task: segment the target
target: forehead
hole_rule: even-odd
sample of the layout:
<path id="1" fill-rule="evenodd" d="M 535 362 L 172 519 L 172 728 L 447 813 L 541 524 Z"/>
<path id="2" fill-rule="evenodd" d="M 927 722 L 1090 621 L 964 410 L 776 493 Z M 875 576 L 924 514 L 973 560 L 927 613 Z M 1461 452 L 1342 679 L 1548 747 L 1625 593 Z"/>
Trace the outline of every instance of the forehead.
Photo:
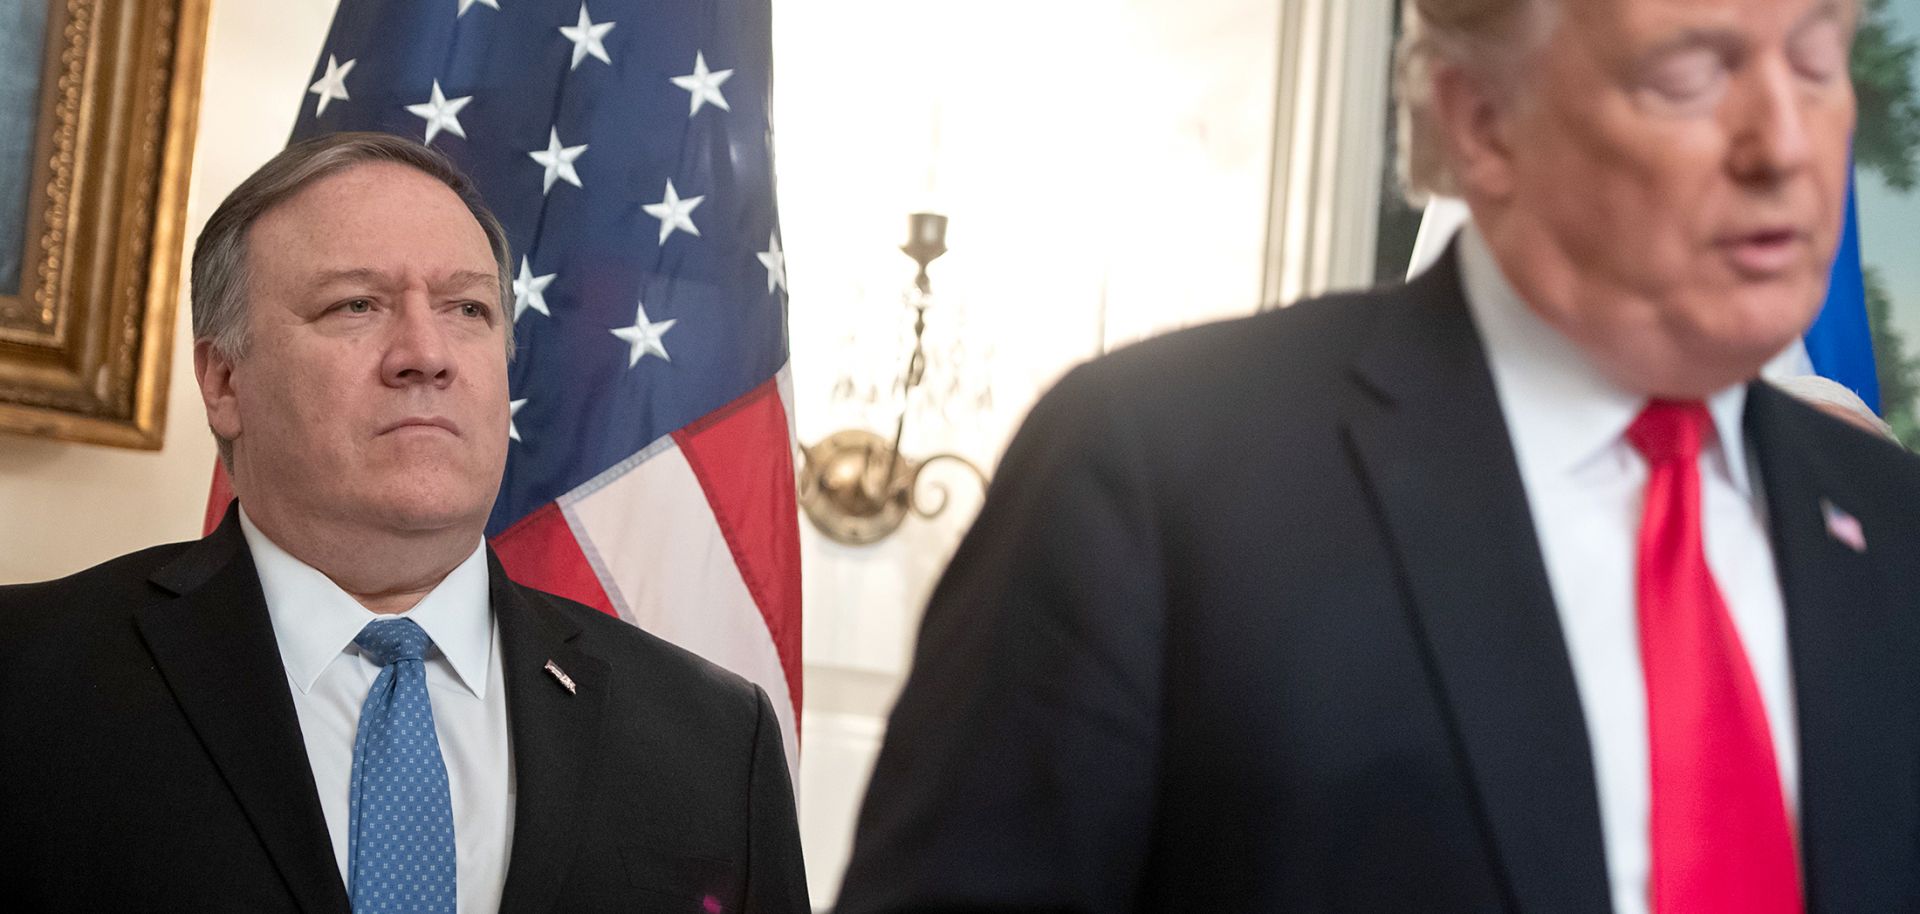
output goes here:
<path id="1" fill-rule="evenodd" d="M 1558 6 L 1574 28 L 1560 30 L 1563 35 L 1570 33 L 1589 42 L 1656 41 L 1687 30 L 1710 30 L 1738 34 L 1778 34 L 1826 13 L 1851 21 L 1860 0 L 1559 0 Z"/>
<path id="2" fill-rule="evenodd" d="M 249 270 L 259 277 L 294 281 L 304 274 L 353 270 L 431 276 L 456 271 L 494 272 L 493 252 L 483 229 L 458 196 L 441 181 L 416 169 L 395 163 L 378 162 L 361 164 L 319 179 L 262 213 L 248 232 Z"/>

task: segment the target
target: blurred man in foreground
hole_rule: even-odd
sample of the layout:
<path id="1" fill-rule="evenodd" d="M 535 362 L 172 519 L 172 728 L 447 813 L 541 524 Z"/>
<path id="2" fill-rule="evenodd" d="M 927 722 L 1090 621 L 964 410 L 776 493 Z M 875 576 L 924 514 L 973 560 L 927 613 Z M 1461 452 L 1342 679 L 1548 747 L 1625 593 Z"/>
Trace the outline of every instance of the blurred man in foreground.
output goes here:
<path id="1" fill-rule="evenodd" d="M 1839 233 L 1854 109 L 1847 64 L 1858 8 L 1851 0 L 1416 0 L 1402 62 L 1413 189 L 1463 195 L 1474 219 L 1448 257 L 1406 287 L 1324 299 L 1143 344 L 1076 370 L 1039 404 L 1007 454 L 981 516 L 936 592 L 863 809 L 842 911 L 1511 911 L 1602 914 L 1915 910 L 1920 892 L 1920 467 L 1907 454 L 1752 379 L 1814 319 Z"/>
<path id="2" fill-rule="evenodd" d="M 798 912 L 807 910 L 793 799 L 774 710 L 755 686 L 614 618 L 509 581 L 481 538 L 504 468 L 509 427 L 507 362 L 512 350 L 506 236 L 465 178 L 436 150 L 381 134 L 334 134 L 289 147 L 240 185 L 211 217 L 195 248 L 192 281 L 196 376 L 239 502 L 210 537 L 128 555 L 60 581 L 0 588 L 0 881 L 15 910 L 129 911 L 492 912 L 651 910 Z"/>

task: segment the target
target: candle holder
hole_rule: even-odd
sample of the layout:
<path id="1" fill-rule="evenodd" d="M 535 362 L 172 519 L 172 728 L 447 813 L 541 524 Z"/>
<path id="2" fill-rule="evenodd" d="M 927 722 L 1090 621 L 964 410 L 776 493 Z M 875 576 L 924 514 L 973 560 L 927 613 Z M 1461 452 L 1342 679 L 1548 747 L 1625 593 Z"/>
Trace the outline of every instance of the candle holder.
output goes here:
<path id="1" fill-rule="evenodd" d="M 813 525 L 833 541 L 854 545 L 872 544 L 895 532 L 909 513 L 930 519 L 944 512 L 951 495 L 943 483 L 931 480 L 925 489 L 938 499 L 922 498 L 922 475 L 929 466 L 942 461 L 956 463 L 970 471 L 984 490 L 988 477 L 977 465 L 955 453 L 938 453 L 919 460 L 906 457 L 900 450 L 907 421 L 909 395 L 923 381 L 926 368 L 924 337 L 926 311 L 933 300 L 927 266 L 946 252 L 947 216 L 931 213 L 914 213 L 909 216 L 908 241 L 900 247 L 919 266 L 909 303 L 915 312 L 913 344 L 902 385 L 902 406 L 890 441 L 867 429 L 842 429 L 813 445 L 802 447 L 803 459 L 798 495 L 802 509 Z"/>

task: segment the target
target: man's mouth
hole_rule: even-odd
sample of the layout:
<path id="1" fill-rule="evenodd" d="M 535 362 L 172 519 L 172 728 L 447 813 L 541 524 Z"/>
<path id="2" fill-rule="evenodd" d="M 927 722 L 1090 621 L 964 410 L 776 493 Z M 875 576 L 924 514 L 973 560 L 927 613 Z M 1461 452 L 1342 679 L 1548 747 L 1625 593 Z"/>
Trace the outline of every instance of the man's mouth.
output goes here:
<path id="1" fill-rule="evenodd" d="M 460 432 L 456 424 L 449 419 L 435 416 L 413 416 L 396 421 L 382 430 L 381 434 L 386 434 L 399 432 L 430 433 L 437 431 L 459 436 Z"/>
<path id="2" fill-rule="evenodd" d="M 1747 279 L 1771 279 L 1786 275 L 1802 264 L 1808 240 L 1806 233 L 1790 227 L 1769 227 L 1724 235 L 1715 243 L 1736 272 Z"/>

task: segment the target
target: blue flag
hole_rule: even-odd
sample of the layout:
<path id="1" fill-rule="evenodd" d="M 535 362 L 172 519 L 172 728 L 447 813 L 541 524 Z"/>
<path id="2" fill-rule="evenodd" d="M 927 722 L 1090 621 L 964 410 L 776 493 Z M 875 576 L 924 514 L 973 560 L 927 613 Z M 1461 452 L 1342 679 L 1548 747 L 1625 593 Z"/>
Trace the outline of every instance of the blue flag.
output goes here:
<path id="1" fill-rule="evenodd" d="M 1855 392 L 1877 413 L 1881 410 L 1879 386 L 1866 306 L 1858 228 L 1857 197 L 1850 178 L 1842 236 L 1833 267 L 1827 298 L 1815 322 L 1804 336 L 1805 347 L 1816 373 L 1842 384 Z"/>

